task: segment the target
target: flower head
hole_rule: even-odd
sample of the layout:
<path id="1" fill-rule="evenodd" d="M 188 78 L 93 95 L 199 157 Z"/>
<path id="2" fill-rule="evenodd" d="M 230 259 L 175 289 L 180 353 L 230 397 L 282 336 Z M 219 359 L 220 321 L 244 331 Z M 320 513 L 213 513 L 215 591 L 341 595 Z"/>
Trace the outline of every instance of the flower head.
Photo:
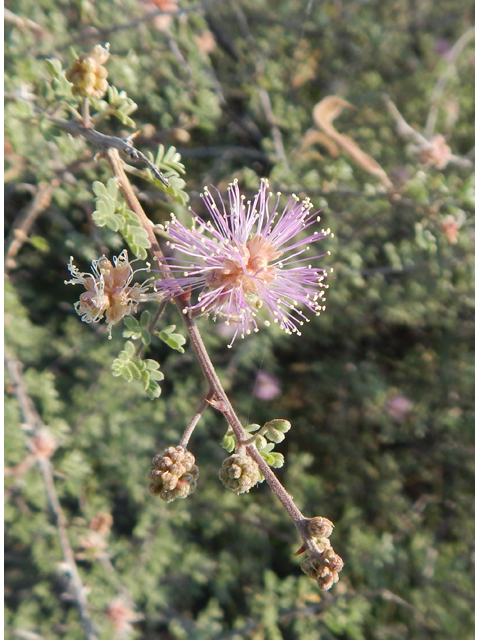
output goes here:
<path id="1" fill-rule="evenodd" d="M 134 272 L 128 259 L 127 251 L 125 250 L 117 257 L 113 257 L 113 263 L 104 256 L 97 260 L 92 261 L 92 274 L 81 273 L 73 263 L 73 257 L 71 257 L 68 268 L 73 278 L 64 284 L 82 284 L 87 290 L 81 294 L 80 299 L 74 306 L 76 311 L 83 321 L 89 323 L 98 323 L 104 316 L 111 332 L 111 326 L 119 321 L 125 316 L 135 312 L 139 302 L 159 299 L 158 293 L 149 292 L 152 282 L 152 278 L 141 284 L 137 283 L 131 284 L 135 272 Z"/>
<path id="2" fill-rule="evenodd" d="M 170 298 L 194 289 L 200 289 L 198 300 L 186 308 L 185 313 L 202 314 L 225 318 L 227 324 L 231 322 L 238 323 L 230 347 L 239 331 L 242 337 L 258 330 L 257 313 L 264 306 L 270 318 L 264 321 L 267 327 L 273 320 L 287 333 L 300 333 L 299 327 L 308 320 L 298 306 L 303 305 L 318 315 L 324 310 L 323 301 L 325 269 L 313 268 L 308 261 L 322 256 L 301 257 L 309 248 L 307 243 L 330 236 L 330 230 L 317 231 L 305 237 L 298 236 L 299 232 L 309 227 L 320 220 L 316 213 L 311 213 L 312 205 L 308 198 L 301 202 L 293 195 L 283 211 L 278 213 L 279 194 L 271 207 L 272 193 L 268 192 L 268 181 L 264 179 L 254 200 L 245 202 L 245 196 L 240 195 L 237 180 L 229 186 L 229 212 L 222 203 L 220 209 L 207 187 L 202 197 L 213 221 L 206 222 L 194 213 L 193 227 L 188 229 L 173 216 L 167 229 L 170 236 L 169 247 L 185 255 L 185 259 L 170 258 L 170 270 L 181 272 L 181 277 L 159 280 L 157 289 Z"/>
<path id="3" fill-rule="evenodd" d="M 106 79 L 108 76 L 108 70 L 103 66 L 109 57 L 109 45 L 105 48 L 100 45 L 96 45 L 89 54 L 81 53 L 66 72 L 66 78 L 73 84 L 72 93 L 82 97 L 87 97 L 101 98 L 106 92 L 108 88 L 108 83 Z"/>
<path id="4" fill-rule="evenodd" d="M 149 489 L 153 495 L 159 495 L 162 500 L 169 502 L 178 499 L 183 499 L 195 491 L 199 472 L 198 467 L 195 463 L 195 458 L 191 452 L 186 450 L 182 445 L 168 447 L 162 454 L 156 455 L 152 461 L 153 467 L 150 468 L 149 475 L 151 482 Z"/>

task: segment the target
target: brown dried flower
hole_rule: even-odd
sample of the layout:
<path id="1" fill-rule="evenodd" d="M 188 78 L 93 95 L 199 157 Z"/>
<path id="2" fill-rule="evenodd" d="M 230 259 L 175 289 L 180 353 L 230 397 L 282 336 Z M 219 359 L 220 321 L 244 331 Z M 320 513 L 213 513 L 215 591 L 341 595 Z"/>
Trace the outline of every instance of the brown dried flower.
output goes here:
<path id="1" fill-rule="evenodd" d="M 444 136 L 439 134 L 434 136 L 429 140 L 427 145 L 419 149 L 418 153 L 422 162 L 426 164 L 431 165 L 440 170 L 445 168 L 449 161 L 451 156 L 451 148 L 446 144 Z"/>
<path id="2" fill-rule="evenodd" d="M 104 256 L 92 262 L 92 270 L 93 274 L 81 273 L 73 263 L 73 257 L 70 258 L 68 269 L 73 277 L 65 284 L 82 284 L 86 290 L 74 306 L 76 311 L 81 317 L 82 321 L 89 323 L 98 323 L 104 316 L 110 331 L 113 324 L 117 323 L 125 316 L 135 312 L 139 303 L 151 300 L 159 300 L 159 295 L 150 291 L 153 279 L 149 279 L 142 283 L 131 284 L 134 274 L 141 270 L 134 272 L 129 261 L 127 252 L 125 249 L 119 256 L 113 258 L 113 263 Z"/>
<path id="3" fill-rule="evenodd" d="M 40 458 L 50 458 L 53 454 L 57 448 L 57 444 L 55 439 L 48 429 L 44 428 L 39 430 L 37 434 L 32 438 L 32 443 L 36 456 Z"/>

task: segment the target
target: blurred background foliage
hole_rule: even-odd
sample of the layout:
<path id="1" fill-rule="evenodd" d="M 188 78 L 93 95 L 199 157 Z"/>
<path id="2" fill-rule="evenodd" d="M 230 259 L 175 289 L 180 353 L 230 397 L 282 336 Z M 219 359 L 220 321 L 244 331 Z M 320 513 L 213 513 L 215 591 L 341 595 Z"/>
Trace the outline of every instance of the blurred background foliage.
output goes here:
<path id="1" fill-rule="evenodd" d="M 247 0 L 189 2 L 180 0 L 21 0 L 6 2 L 5 113 L 7 277 L 5 297 L 7 355 L 23 363 L 26 388 L 57 447 L 52 456 L 56 489 L 68 520 L 68 531 L 99 638 L 303 640 L 447 640 L 473 637 L 472 571 L 473 559 L 473 184 L 470 163 L 473 141 L 473 42 L 469 39 L 452 59 L 452 49 L 473 24 L 473 3 L 448 0 L 345 1 Z M 331 251 L 322 266 L 334 267 L 325 313 L 304 328 L 303 337 L 287 337 L 271 328 L 227 348 L 223 326 L 200 320 L 200 327 L 219 373 L 244 424 L 280 417 L 291 420 L 293 427 L 280 447 L 287 464 L 277 473 L 306 516 L 324 515 L 336 524 L 331 543 L 346 562 L 338 584 L 324 595 L 299 569 L 300 559 L 291 557 L 300 544 L 292 524 L 266 485 L 238 497 L 222 487 L 217 474 L 225 453 L 219 445 L 227 427 L 214 411 L 204 414 L 190 442 L 200 468 L 199 488 L 188 500 L 165 504 L 149 495 L 147 473 L 152 455 L 177 442 L 206 391 L 188 344 L 183 356 L 154 340 L 147 356 L 159 360 L 164 377 L 161 396 L 151 403 L 138 383 L 111 377 L 110 366 L 125 342 L 117 325 L 109 342 L 104 325 L 83 325 L 71 307 L 80 292 L 63 284 L 70 254 L 83 271 L 100 254 L 117 255 L 125 247 L 118 234 L 94 226 L 92 181 L 109 179 L 109 170 L 83 138 L 70 138 L 37 115 L 53 100 L 45 58 L 57 57 L 66 69 L 74 54 L 110 42 L 109 81 L 136 102 L 137 148 L 155 153 L 159 144 L 177 147 L 186 167 L 186 188 L 192 208 L 202 215 L 199 193 L 210 182 L 222 190 L 237 177 L 245 193 L 254 194 L 260 177 L 268 176 L 273 189 L 308 197 L 322 210 L 323 223 L 336 234 L 320 248 Z M 6 638 L 84 638 L 38 467 L 28 464 L 22 416 L 7 375 L 5 414 Z M 315 105 L 329 94 L 341 97 L 357 108 L 342 111 L 334 126 L 379 163 L 395 186 L 388 190 L 343 150 L 334 158 L 326 145 L 305 143 Z M 435 133 L 444 135 L 453 154 L 468 160 L 439 168 L 411 151 L 386 106 L 386 94 L 411 126 L 420 132 L 435 108 Z M 142 179 L 131 178 L 150 219 L 161 224 L 172 210 L 185 221 L 189 212 Z M 117 136 L 133 132 L 118 120 L 106 120 L 97 129 Z M 167 311 L 165 324 L 181 324 L 173 307 Z"/>

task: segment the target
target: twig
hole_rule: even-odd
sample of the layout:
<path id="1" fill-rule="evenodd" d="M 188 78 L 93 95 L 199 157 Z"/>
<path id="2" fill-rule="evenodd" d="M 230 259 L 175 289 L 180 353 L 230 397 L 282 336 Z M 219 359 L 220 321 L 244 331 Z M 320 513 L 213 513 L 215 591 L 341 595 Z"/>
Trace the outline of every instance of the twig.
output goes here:
<path id="1" fill-rule="evenodd" d="M 179 443 L 180 446 L 186 448 L 190 438 L 201 416 L 205 410 L 209 405 L 209 401 L 212 397 L 214 395 L 210 392 L 197 410 L 194 416 L 185 430 Z"/>
<path id="2" fill-rule="evenodd" d="M 15 257 L 23 243 L 28 241 L 28 233 L 38 215 L 48 207 L 50 203 L 53 190 L 59 183 L 56 182 L 52 183 L 39 183 L 37 192 L 33 199 L 20 213 L 14 223 L 7 241 L 6 258 L 5 266 L 7 270 L 15 266 Z"/>
<path id="3" fill-rule="evenodd" d="M 475 28 L 471 26 L 460 38 L 451 49 L 448 55 L 448 63 L 447 67 L 437 80 L 430 100 L 431 106 L 428 114 L 424 132 L 425 138 L 431 138 L 434 132 L 440 104 L 440 100 L 450 78 L 455 72 L 457 59 L 464 48 L 475 34 Z"/>
<path id="4" fill-rule="evenodd" d="M 11 627 L 8 627 L 5 629 L 15 637 L 21 640 L 44 640 L 44 637 L 40 635 L 30 631 L 15 628 Z"/>
<path id="5" fill-rule="evenodd" d="M 264 112 L 267 122 L 271 129 L 272 137 L 275 151 L 278 159 L 288 164 L 281 132 L 277 124 L 271 103 L 270 97 L 266 89 L 259 87 L 259 93 L 260 103 Z M 248 42 L 256 49 L 259 50 L 257 43 L 249 27 L 247 19 L 238 2 L 232 2 L 231 4 L 243 33 Z M 263 72 L 263 59 L 258 56 L 255 60 L 255 67 L 257 76 Z"/>
<path id="6" fill-rule="evenodd" d="M 85 96 L 82 101 L 82 124 L 84 128 L 90 128 L 91 126 L 91 121 L 89 107 L 89 99 Z"/>
<path id="7" fill-rule="evenodd" d="M 443 136 L 435 136 L 430 140 L 411 127 L 404 119 L 394 104 L 385 96 L 386 103 L 389 109 L 396 121 L 399 133 L 408 139 L 409 137 L 417 146 L 415 149 L 416 153 L 427 152 L 433 148 L 435 140 L 438 137 L 442 140 Z M 450 163 L 460 167 L 467 168 L 473 167 L 472 161 L 465 157 L 458 156 L 450 152 L 448 147 L 446 147 L 446 154 L 440 164 L 433 162 L 438 168 L 442 168 Z"/>
<path id="8" fill-rule="evenodd" d="M 134 148 L 131 142 L 123 140 L 120 138 L 103 134 L 93 129 L 85 128 L 79 122 L 59 120 L 52 117 L 47 117 L 53 124 L 64 131 L 74 136 L 82 136 L 101 150 L 110 149 L 114 149 L 122 151 L 134 160 L 141 160 L 151 169 L 157 179 L 158 179 L 168 188 L 170 184 L 163 174 L 142 152 Z"/>
<path id="9" fill-rule="evenodd" d="M 278 158 L 283 161 L 287 162 L 286 154 L 284 149 L 282 136 L 274 115 L 269 95 L 265 89 L 261 88 L 259 92 L 260 101 L 266 117 L 267 121 L 271 128 L 274 147 Z"/>
<path id="10" fill-rule="evenodd" d="M 97 636 L 89 613 L 87 600 L 84 587 L 81 580 L 75 560 L 73 551 L 70 545 L 67 532 L 67 521 L 59 501 L 54 482 L 52 467 L 48 458 L 37 454 L 37 460 L 42 476 L 50 509 L 55 521 L 60 544 L 65 562 L 67 564 L 72 588 L 86 640 L 97 640 Z M 22 373 L 22 363 L 6 354 L 5 359 L 7 369 L 24 421 L 33 435 L 38 434 L 39 430 L 45 427 L 31 399 L 27 393 Z M 34 448 L 31 443 L 26 443 L 29 450 Z"/>
<path id="11" fill-rule="evenodd" d="M 154 331 L 156 326 L 159 319 L 165 310 L 168 303 L 167 301 L 162 301 L 159 305 L 153 317 L 150 321 L 147 328 L 148 331 L 151 335 Z M 138 357 L 140 357 L 143 350 L 144 344 L 140 343 L 136 350 L 135 355 Z"/>
<path id="12" fill-rule="evenodd" d="M 41 38 L 47 35 L 47 31 L 42 27 L 30 19 L 19 16 L 8 9 L 4 7 L 4 19 L 7 24 L 11 24 L 15 27 L 19 28 L 23 32 L 32 31 L 37 37 Z"/>

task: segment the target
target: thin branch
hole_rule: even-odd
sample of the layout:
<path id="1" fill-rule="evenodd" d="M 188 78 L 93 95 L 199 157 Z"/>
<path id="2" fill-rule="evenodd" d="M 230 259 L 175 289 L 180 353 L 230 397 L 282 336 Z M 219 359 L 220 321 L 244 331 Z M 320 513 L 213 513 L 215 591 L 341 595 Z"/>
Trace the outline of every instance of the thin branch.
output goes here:
<path id="1" fill-rule="evenodd" d="M 274 148 L 278 158 L 287 163 L 287 159 L 280 130 L 276 122 L 276 119 L 272 107 L 269 95 L 265 89 L 261 88 L 259 92 L 260 101 L 267 121 L 271 128 Z"/>
<path id="2" fill-rule="evenodd" d="M 417 146 L 414 150 L 418 153 L 427 152 L 435 146 L 435 139 L 438 137 L 444 140 L 444 136 L 436 136 L 431 139 L 428 139 L 414 129 L 407 123 L 394 104 L 385 96 L 386 104 L 396 121 L 398 130 L 401 135 L 407 139 L 411 139 Z M 458 156 L 449 152 L 449 148 L 446 146 L 446 155 L 441 165 L 437 164 L 438 168 L 444 168 L 448 163 L 464 168 L 469 168 L 473 167 L 473 162 L 465 157 Z"/>
<path id="3" fill-rule="evenodd" d="M 151 334 L 154 332 L 156 326 L 168 303 L 167 301 L 162 301 L 159 305 L 153 317 L 150 321 L 147 327 L 148 332 Z M 135 354 L 138 357 L 140 357 L 142 353 L 144 345 L 140 343 L 137 348 Z"/>
<path id="4" fill-rule="evenodd" d="M 82 124 L 84 128 L 91 128 L 91 120 L 89 106 L 89 99 L 85 96 L 82 101 Z"/>
<path id="5" fill-rule="evenodd" d="M 428 114 L 424 133 L 426 138 L 431 138 L 434 134 L 440 103 L 441 97 L 446 87 L 448 82 L 455 72 L 457 59 L 464 48 L 475 35 L 475 28 L 471 26 L 460 38 L 451 49 L 448 55 L 448 64 L 444 72 L 441 74 L 436 83 L 430 100 L 431 106 Z"/>
<path id="6" fill-rule="evenodd" d="M 15 628 L 7 626 L 6 630 L 15 637 L 21 640 L 44 640 L 44 637 L 40 635 L 30 631 Z"/>
<path id="7" fill-rule="evenodd" d="M 20 248 L 24 243 L 29 240 L 28 235 L 30 229 L 38 215 L 48 207 L 50 203 L 53 190 L 59 183 L 56 182 L 52 183 L 39 183 L 37 191 L 33 199 L 19 214 L 12 228 L 7 242 L 5 267 L 7 271 L 16 265 L 14 259 Z"/>
<path id="8" fill-rule="evenodd" d="M 81 580 L 67 533 L 67 520 L 61 507 L 55 487 L 52 467 L 48 458 L 37 454 L 37 462 L 40 468 L 50 509 L 56 525 L 60 544 L 65 562 L 68 567 L 70 581 L 86 640 L 97 640 L 97 636 L 90 617 L 86 595 L 85 588 Z M 32 435 L 38 434 L 40 429 L 45 427 L 31 399 L 27 393 L 22 373 L 22 363 L 6 354 L 5 358 L 7 370 L 24 420 Z M 27 442 L 27 447 L 31 450 L 35 449 L 31 442 Z"/>
<path id="9" fill-rule="evenodd" d="M 19 29 L 24 33 L 30 31 L 34 33 L 38 38 L 42 38 L 48 35 L 48 32 L 42 27 L 30 19 L 19 16 L 8 9 L 4 7 L 4 17 L 5 23 L 10 24 Z"/>
<path id="10" fill-rule="evenodd" d="M 271 103 L 270 97 L 266 89 L 262 87 L 258 90 L 261 105 L 266 119 L 271 129 L 272 138 L 275 151 L 278 159 L 288 164 L 287 157 L 285 151 L 281 132 L 276 120 Z M 249 27 L 247 19 L 238 2 L 232 2 L 231 5 L 236 16 L 244 36 L 253 48 L 259 51 L 259 48 L 253 35 Z M 255 66 L 256 74 L 259 75 L 263 73 L 264 60 L 260 57 L 255 57 Z"/>
<path id="11" fill-rule="evenodd" d="M 185 430 L 179 443 L 179 445 L 185 448 L 187 447 L 190 438 L 197 424 L 206 408 L 209 406 L 209 401 L 212 397 L 214 393 L 210 392 L 197 410 L 194 416 Z"/>
<path id="12" fill-rule="evenodd" d="M 98 148 L 102 150 L 109 149 L 114 149 L 122 151 L 134 160 L 141 160 L 149 167 L 154 174 L 166 187 L 171 186 L 163 174 L 142 152 L 134 148 L 130 141 L 126 141 L 114 136 L 103 134 L 93 129 L 85 128 L 80 122 L 59 120 L 52 117 L 48 117 L 49 121 L 62 130 L 74 136 L 82 136 Z"/>

